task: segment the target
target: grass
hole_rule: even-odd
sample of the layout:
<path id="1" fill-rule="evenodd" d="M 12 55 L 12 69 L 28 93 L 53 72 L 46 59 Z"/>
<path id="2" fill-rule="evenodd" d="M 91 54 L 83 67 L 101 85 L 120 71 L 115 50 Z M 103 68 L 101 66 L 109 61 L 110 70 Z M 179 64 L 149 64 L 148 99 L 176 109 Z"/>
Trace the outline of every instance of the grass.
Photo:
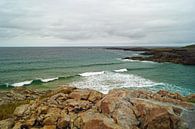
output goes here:
<path id="1" fill-rule="evenodd" d="M 6 119 L 12 117 L 14 111 L 16 107 L 20 106 L 21 105 L 30 103 L 30 100 L 26 100 L 22 101 L 17 101 L 13 103 L 4 104 L 0 105 L 0 120 Z"/>
<path id="2" fill-rule="evenodd" d="M 13 116 L 13 113 L 16 108 L 17 107 L 21 105 L 30 103 L 32 101 L 30 100 L 24 100 L 22 101 L 17 101 L 10 103 L 0 105 L 0 120 L 3 120 L 9 118 Z M 45 94 L 41 95 L 40 96 L 39 98 L 40 100 L 46 98 L 50 97 L 56 94 L 61 93 L 67 94 L 71 93 L 71 91 L 75 88 L 66 88 L 68 89 L 64 88 L 66 89 L 61 89 L 53 91 L 53 90 L 50 91 Z"/>
<path id="3" fill-rule="evenodd" d="M 188 102 L 195 103 L 195 100 L 188 100 Z"/>

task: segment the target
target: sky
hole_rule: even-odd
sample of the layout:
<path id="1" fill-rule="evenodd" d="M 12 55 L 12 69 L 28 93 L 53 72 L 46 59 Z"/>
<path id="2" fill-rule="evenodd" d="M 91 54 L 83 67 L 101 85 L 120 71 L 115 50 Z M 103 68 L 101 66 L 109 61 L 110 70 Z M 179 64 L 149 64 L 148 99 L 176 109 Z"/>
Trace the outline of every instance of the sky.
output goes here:
<path id="1" fill-rule="evenodd" d="M 195 0 L 0 0 L 0 46 L 181 46 L 195 43 Z"/>

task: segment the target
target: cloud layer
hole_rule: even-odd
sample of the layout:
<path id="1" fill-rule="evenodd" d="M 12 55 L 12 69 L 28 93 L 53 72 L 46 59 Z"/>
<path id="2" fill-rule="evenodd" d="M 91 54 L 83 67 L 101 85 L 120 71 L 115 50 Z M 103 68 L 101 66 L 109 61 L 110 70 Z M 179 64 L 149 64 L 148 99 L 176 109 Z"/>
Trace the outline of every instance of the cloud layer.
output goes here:
<path id="1" fill-rule="evenodd" d="M 132 45 L 136 46 L 139 45 L 181 45 L 195 42 L 195 19 L 194 15 L 195 11 L 195 0 L 118 0 L 45 0 L 17 0 L 11 1 L 5 0 L 1 0 L 0 5 L 0 46 L 45 46 L 72 46 L 77 45 L 81 46 L 104 45 Z"/>

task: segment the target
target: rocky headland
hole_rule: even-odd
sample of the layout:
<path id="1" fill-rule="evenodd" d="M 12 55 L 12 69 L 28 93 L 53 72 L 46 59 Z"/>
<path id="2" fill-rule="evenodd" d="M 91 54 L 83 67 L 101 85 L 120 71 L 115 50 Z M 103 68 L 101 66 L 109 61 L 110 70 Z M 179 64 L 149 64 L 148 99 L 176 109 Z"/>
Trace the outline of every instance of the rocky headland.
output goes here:
<path id="1" fill-rule="evenodd" d="M 147 55 L 145 56 L 140 56 L 126 57 L 123 59 L 128 59 L 144 61 L 164 62 L 169 62 L 178 64 L 191 65 L 195 65 L 195 45 L 189 45 L 191 46 L 181 47 L 175 47 L 157 48 L 144 48 L 140 47 L 132 48 L 107 48 L 110 49 L 120 50 L 131 51 L 145 51 L 140 55 Z"/>
<path id="2" fill-rule="evenodd" d="M 0 121 L 0 128 L 3 129 L 191 129 L 195 128 L 195 108 L 193 103 L 195 100 L 195 95 L 183 96 L 177 93 L 171 93 L 163 90 L 155 92 L 140 90 L 116 89 L 112 90 L 107 94 L 103 94 L 97 91 L 89 89 L 80 89 L 73 87 L 64 86 L 57 89 L 48 91 L 33 91 L 26 88 L 15 88 L 11 91 L 1 92 L 0 109 L 1 111 L 4 105 L 21 101 L 25 101 L 25 103 L 21 103 L 15 107 L 12 113 L 8 116 Z"/>

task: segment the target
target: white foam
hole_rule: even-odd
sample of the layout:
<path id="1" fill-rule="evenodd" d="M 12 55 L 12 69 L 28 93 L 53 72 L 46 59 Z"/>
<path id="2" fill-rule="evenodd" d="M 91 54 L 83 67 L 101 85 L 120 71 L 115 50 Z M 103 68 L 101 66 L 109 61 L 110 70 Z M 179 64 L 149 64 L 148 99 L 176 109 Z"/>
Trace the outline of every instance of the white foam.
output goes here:
<path id="1" fill-rule="evenodd" d="M 30 81 L 26 81 L 12 84 L 11 86 L 18 87 L 22 86 L 29 85 L 34 81 L 32 80 Z M 56 80 L 60 79 L 57 77 L 56 78 L 52 78 L 44 79 L 39 78 L 36 80 L 39 80 L 44 83 L 50 82 Z"/>
<path id="2" fill-rule="evenodd" d="M 138 60 L 126 59 L 121 59 L 122 61 L 127 62 L 137 62 L 150 63 L 156 63 L 158 62 L 148 61 L 142 61 Z"/>
<path id="3" fill-rule="evenodd" d="M 156 63 L 158 62 L 148 61 L 141 61 L 139 62 L 150 63 Z"/>
<path id="4" fill-rule="evenodd" d="M 159 83 L 157 83 L 147 79 L 143 78 L 142 77 L 131 74 L 116 73 L 112 72 L 105 72 L 104 74 L 100 74 L 95 76 L 88 76 L 82 79 L 81 81 L 73 82 L 72 85 L 77 87 L 80 88 L 89 88 L 100 91 L 100 92 L 104 93 L 108 93 L 108 91 L 114 88 L 132 87 L 149 87 L 161 84 Z"/>
<path id="5" fill-rule="evenodd" d="M 104 74 L 104 71 L 100 71 L 102 72 L 87 72 L 79 74 L 81 76 L 85 77 L 97 75 Z"/>
<path id="6" fill-rule="evenodd" d="M 26 85 L 30 85 L 32 83 L 32 79 L 31 81 L 26 81 L 12 84 L 11 86 L 18 87 Z"/>
<path id="7" fill-rule="evenodd" d="M 40 79 L 41 81 L 45 83 L 49 82 L 60 79 L 57 77 L 56 78 L 52 78 L 44 79 Z"/>
<path id="8" fill-rule="evenodd" d="M 119 70 L 114 70 L 114 72 L 125 72 L 129 70 L 126 69 L 117 69 Z"/>

